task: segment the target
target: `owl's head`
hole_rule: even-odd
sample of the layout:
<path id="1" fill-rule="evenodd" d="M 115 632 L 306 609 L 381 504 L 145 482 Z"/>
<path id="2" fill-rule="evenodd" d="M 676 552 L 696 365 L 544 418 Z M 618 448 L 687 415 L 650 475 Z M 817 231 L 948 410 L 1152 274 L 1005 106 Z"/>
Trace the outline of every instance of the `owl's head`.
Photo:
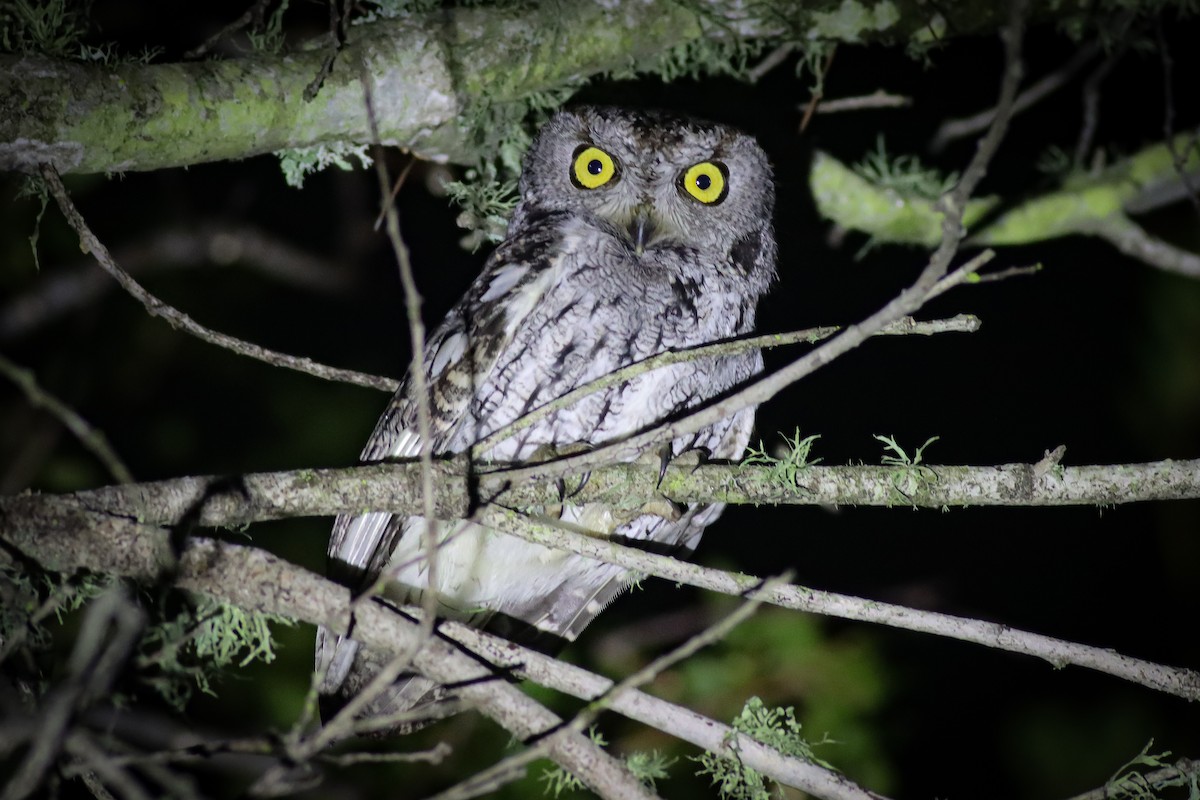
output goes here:
<path id="1" fill-rule="evenodd" d="M 558 113 L 542 128 L 526 157 L 521 183 L 521 200 L 514 216 L 515 225 L 534 212 L 561 211 L 593 216 L 627 240 L 638 256 L 659 247 L 690 247 L 711 258 L 730 260 L 746 271 L 773 273 L 774 243 L 771 222 L 774 200 L 772 173 L 767 156 L 753 138 L 727 126 L 664 113 L 605 107 L 579 107 Z"/>

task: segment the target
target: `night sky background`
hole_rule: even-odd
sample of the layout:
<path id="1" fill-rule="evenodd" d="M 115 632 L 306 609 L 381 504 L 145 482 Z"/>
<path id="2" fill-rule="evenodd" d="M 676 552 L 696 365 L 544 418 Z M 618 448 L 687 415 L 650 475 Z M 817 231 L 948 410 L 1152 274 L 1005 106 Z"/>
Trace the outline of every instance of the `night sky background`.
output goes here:
<path id="1" fill-rule="evenodd" d="M 924 319 L 972 312 L 984 321 L 979 333 L 874 340 L 778 395 L 759 410 L 756 435 L 771 444 L 783 433 L 821 434 L 813 453 L 827 464 L 880 462 L 882 433 L 911 449 L 938 435 L 924 458 L 934 464 L 1031 462 L 1063 443 L 1067 466 L 1200 457 L 1200 283 L 1134 262 L 1099 240 L 1073 237 L 999 252 L 995 268 L 1042 263 L 1039 275 L 950 291 L 922 310 Z M 904 798 L 1066 797 L 1098 786 L 1153 738 L 1155 751 L 1200 758 L 1200 716 L 1194 704 L 1107 676 L 930 636 L 768 609 L 693 662 L 659 678 L 648 690 L 728 721 L 754 693 L 773 705 L 793 706 L 810 739 L 831 738 L 817 753 L 872 789 Z M 951 510 L 732 507 L 707 533 L 695 557 L 700 563 L 764 575 L 791 569 L 802 585 L 1007 624 L 1168 664 L 1200 668 L 1200 501 L 1102 508 Z M 149 290 L 207 326 L 283 352 L 372 373 L 401 376 L 410 353 L 398 277 L 386 238 L 371 229 L 379 206 L 374 172 L 322 172 L 298 190 L 285 186 L 274 156 L 150 173 L 72 177 L 67 182 L 82 213 L 118 260 L 143 258 L 139 278 Z M 0 349 L 103 430 L 140 480 L 352 464 L 387 399 L 379 392 L 329 383 L 236 356 L 172 330 L 115 288 L 29 331 L 7 328 L 14 303 L 61 276 L 94 271 L 55 208 L 40 223 L 40 271 L 29 254 L 39 204 L 16 196 L 18 176 L 0 177 Z M 884 136 L 890 152 L 914 154 L 946 171 L 963 168 L 974 149 L 970 138 L 931 155 L 926 146 L 940 122 L 988 108 L 996 98 L 1002 55 L 998 39 L 956 38 L 920 62 L 896 46 L 841 46 L 825 83 L 829 99 L 884 90 L 913 97 L 912 108 L 817 116 L 802 135 L 797 130 L 812 79 L 795 75 L 795 55 L 752 87 L 725 77 L 665 84 L 656 79 L 589 84 L 574 100 L 674 109 L 735 124 L 757 136 L 776 166 L 780 280 L 759 311 L 763 332 L 854 322 L 882 305 L 916 276 L 926 259 L 920 249 L 879 246 L 856 258 L 866 239 L 854 233 L 837 242 L 812 205 L 806 174 L 815 149 L 856 163 Z M 624 675 L 732 608 L 732 600 L 650 579 L 600 617 L 565 657 L 612 676 Z M 145 705 L 181 728 L 231 737 L 285 728 L 294 718 L 311 669 L 311 626 L 279 629 L 279 660 L 237 671 L 178 716 L 145 693 Z M 418 163 L 399 195 L 400 218 L 431 326 L 469 285 L 487 254 L 463 249 L 454 206 L 428 189 L 444 172 Z M 107 483 L 107 474 L 56 422 L 0 385 L 0 491 L 66 491 Z M 468 714 L 394 746 L 407 750 L 447 739 L 456 753 L 442 765 L 336 769 L 312 796 L 421 798 L 507 753 L 507 734 Z M 144 248 L 166 230 L 248 226 L 320 260 L 332 285 L 318 288 L 267 274 L 244 260 L 180 269 Z M 1164 63 L 1151 25 L 1146 47 L 1130 48 L 1105 81 L 1097 142 L 1113 159 L 1164 138 Z M 1053 187 L 1036 163 L 1050 145 L 1072 151 L 1081 121 L 1081 83 L 1098 61 L 1058 93 L 1017 118 L 981 190 L 1014 199 Z M 130 51 L 157 44 L 172 61 L 244 10 L 237 2 L 161 4 L 95 0 L 96 37 Z M 1173 65 L 1175 130 L 1197 130 L 1200 23 L 1166 12 L 1161 28 Z M 329 519 L 258 524 L 246 533 L 255 544 L 322 571 Z M 1185 200 L 1139 219 L 1153 234 L 1200 252 L 1200 209 Z M 1063 67 L 1078 45 L 1048 24 L 1029 33 L 1026 64 L 1029 80 Z M 618 752 L 655 748 L 685 757 L 694 751 L 610 714 L 599 726 Z M 233 797 L 249 783 L 239 764 L 196 769 L 203 789 Z M 657 789 L 668 798 L 711 796 L 683 757 Z M 297 31 L 320 32 L 326 7 L 305 2 L 288 13 Z M 537 796 L 536 769 L 506 797 Z M 768 369 L 803 351 L 768 352 Z M 392 151 L 387 163 L 395 175 L 407 157 Z M 560 714 L 576 706 L 553 697 Z"/>

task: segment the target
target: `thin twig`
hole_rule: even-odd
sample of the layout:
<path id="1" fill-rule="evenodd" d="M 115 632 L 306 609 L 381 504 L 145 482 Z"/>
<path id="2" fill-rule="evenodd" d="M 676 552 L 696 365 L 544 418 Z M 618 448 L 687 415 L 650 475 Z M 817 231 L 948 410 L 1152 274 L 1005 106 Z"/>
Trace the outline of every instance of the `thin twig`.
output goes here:
<path id="1" fill-rule="evenodd" d="M 93 426 L 71 408 L 39 385 L 33 372 L 18 366 L 0 353 L 0 372 L 19 387 L 33 407 L 45 409 L 73 434 L 76 438 L 107 470 L 117 483 L 133 483 L 134 479 L 130 471 L 112 447 L 103 431 Z"/>
<path id="2" fill-rule="evenodd" d="M 1068 83 L 1079 71 L 1101 51 L 1101 44 L 1097 41 L 1092 41 L 1079 49 L 1066 65 L 1044 77 L 1022 92 L 1015 102 L 1012 111 L 1013 116 L 1021 113 Z M 929 146 L 931 152 L 939 152 L 955 140 L 981 132 L 991 125 L 999 110 L 998 106 L 965 118 L 947 121 L 940 126 Z"/>
<path id="3" fill-rule="evenodd" d="M 970 280 L 972 276 L 977 276 L 979 269 L 991 261 L 995 255 L 994 251 L 988 249 L 981 252 L 936 283 L 929 292 L 928 298 L 931 299 Z"/>
<path id="4" fill-rule="evenodd" d="M 534 409 L 485 437 L 472 448 L 472 458 L 481 459 L 491 448 L 548 415 L 572 405 L 584 397 L 614 385 L 624 383 L 642 374 L 667 366 L 707 357 L 724 356 L 799 343 L 814 343 L 832 336 L 843 329 L 839 326 L 824 326 L 785 333 L 758 335 L 664 352 L 625 366 L 580 386 Z M 961 314 L 951 318 L 928 321 L 917 321 L 908 316 L 885 326 L 873 335 L 931 335 L 949 332 L 975 332 L 980 326 L 979 318 L 970 315 Z"/>
<path id="5" fill-rule="evenodd" d="M 94 255 L 100 265 L 132 296 L 141 303 L 151 315 L 163 318 L 173 327 L 203 340 L 241 355 L 256 359 L 272 365 L 296 370 L 319 378 L 392 392 L 400 385 L 392 379 L 322 365 L 314 361 L 268 350 L 260 346 L 213 330 L 199 324 L 183 313 L 153 296 L 117 265 L 104 245 L 91 230 L 71 200 L 56 170 L 50 164 L 43 164 L 40 173 L 68 223 L 76 232 L 84 249 Z"/>
<path id="6" fill-rule="evenodd" d="M 438 521 L 434 512 L 433 454 L 434 450 L 432 412 L 425 360 L 425 330 L 421 315 L 422 298 L 416 285 L 407 248 L 401 236 L 398 211 L 390 191 L 391 184 L 386 166 L 373 103 L 372 80 L 363 66 L 362 80 L 367 117 L 370 122 L 380 196 L 385 216 L 387 233 L 397 262 L 405 300 L 405 308 L 412 346 L 412 359 L 408 373 L 417 407 L 417 423 L 420 442 L 421 487 L 424 524 L 422 539 L 425 555 L 426 588 L 422 596 L 422 627 L 426 637 L 432 636 L 438 608 Z"/>
<path id="7" fill-rule="evenodd" d="M 438 742 L 432 749 L 408 752 L 358 753 L 352 753 L 329 755 L 324 755 L 319 759 L 323 762 L 342 767 L 368 763 L 420 763 L 439 764 L 452 753 L 452 748 L 445 742 Z"/>
<path id="8" fill-rule="evenodd" d="M 869 95 L 823 100 L 816 112 L 820 114 L 826 114 L 886 108 L 898 108 L 911 106 L 913 102 L 911 97 L 891 94 L 879 89 Z"/>
<path id="9" fill-rule="evenodd" d="M 265 8 L 272 0 L 255 0 L 252 6 L 247 9 L 241 16 L 221 29 L 195 48 L 184 53 L 183 60 L 192 60 L 202 57 L 223 38 L 252 24 L 256 27 L 261 26 Z"/>
<path id="10" fill-rule="evenodd" d="M 795 50 L 796 46 L 795 42 L 788 42 L 777 47 L 769 53 L 753 68 L 747 74 L 747 78 L 750 83 L 757 83 L 768 73 L 778 66 Z"/>
<path id="11" fill-rule="evenodd" d="M 831 45 L 820 74 L 817 88 L 815 88 L 809 102 L 806 107 L 799 126 L 799 131 L 802 135 L 806 129 L 824 96 L 823 87 L 824 79 L 832 65 L 837 49 L 837 43 Z"/>
<path id="12" fill-rule="evenodd" d="M 157 272 L 238 265 L 266 276 L 304 289 L 332 293 L 344 291 L 348 285 L 344 270 L 339 270 L 331 259 L 325 259 L 254 226 L 192 220 L 188 226 L 154 231 L 147 238 L 120 246 L 113 258 L 130 274 L 136 276 Z M 95 270 L 90 258 L 84 263 L 70 264 L 51 272 L 43 271 L 38 282 L 28 290 L 0 306 L 0 342 L 9 341 L 28 335 L 64 316 L 89 304 L 115 285 L 108 276 Z"/>
<path id="13" fill-rule="evenodd" d="M 332 72 L 333 66 L 337 57 L 341 52 L 345 44 L 346 16 L 349 10 L 349 1 L 347 0 L 345 12 L 339 13 L 338 0 L 326 0 L 329 11 L 329 28 L 328 37 L 330 43 L 324 59 L 318 72 L 306 87 L 303 96 L 305 102 L 312 102 L 316 97 L 325 81 Z"/>
<path id="14" fill-rule="evenodd" d="M 65 750 L 87 766 L 88 770 L 94 772 L 96 778 L 113 787 L 124 800 L 152 800 L 152 795 L 141 787 L 138 781 L 123 768 L 113 763 L 108 753 L 91 741 L 90 737 L 74 731 L 65 741 Z"/>
<path id="15" fill-rule="evenodd" d="M 1128 27 L 1135 15 L 1130 11 L 1120 26 L 1117 37 L 1118 45 L 1091 74 L 1085 81 L 1082 90 L 1082 121 L 1079 135 L 1077 140 L 1072 163 L 1077 170 L 1083 168 L 1093 144 L 1095 132 L 1099 124 L 1100 85 L 1125 54 L 1133 38 L 1125 35 Z"/>
<path id="16" fill-rule="evenodd" d="M 416 158 L 411 156 L 394 182 L 386 203 L 381 203 L 381 209 L 377 216 L 373 226 L 373 230 L 378 231 L 384 226 L 388 209 L 394 206 L 397 197 L 400 190 L 404 184 L 412 168 L 417 162 Z"/>
<path id="17" fill-rule="evenodd" d="M 1175 109 L 1173 83 L 1173 59 L 1162 28 L 1162 15 L 1155 17 L 1155 29 L 1163 76 L 1164 110 L 1163 129 L 1175 169 L 1187 191 L 1188 196 L 1198 215 L 1200 215 L 1200 187 L 1195 184 L 1193 177 L 1185 167 L 1188 160 L 1188 150 L 1195 149 L 1200 150 L 1200 128 L 1182 153 L 1177 150 L 1174 140 L 1174 125 Z"/>

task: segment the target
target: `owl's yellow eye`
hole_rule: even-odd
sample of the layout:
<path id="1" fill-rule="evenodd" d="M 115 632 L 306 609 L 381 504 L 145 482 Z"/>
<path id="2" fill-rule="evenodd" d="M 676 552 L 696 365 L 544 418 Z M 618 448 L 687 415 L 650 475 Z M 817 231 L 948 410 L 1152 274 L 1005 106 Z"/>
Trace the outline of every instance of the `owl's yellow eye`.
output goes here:
<path id="1" fill-rule="evenodd" d="M 684 173 L 682 179 L 683 189 L 693 198 L 707 205 L 713 205 L 721 202 L 726 195 L 728 171 L 724 164 L 717 162 L 704 161 L 689 167 Z"/>
<path id="2" fill-rule="evenodd" d="M 571 170 L 571 178 L 573 183 L 581 188 L 596 189 L 614 180 L 618 173 L 617 166 L 612 156 L 595 146 L 585 145 L 576 150 Z"/>

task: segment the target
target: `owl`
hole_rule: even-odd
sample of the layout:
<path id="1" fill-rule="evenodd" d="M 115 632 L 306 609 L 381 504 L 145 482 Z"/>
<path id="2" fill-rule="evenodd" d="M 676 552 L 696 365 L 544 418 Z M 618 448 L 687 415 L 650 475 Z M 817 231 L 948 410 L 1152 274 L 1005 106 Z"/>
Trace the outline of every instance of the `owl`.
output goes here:
<path id="1" fill-rule="evenodd" d="M 424 352 L 434 454 L 461 453 L 514 421 L 589 381 L 656 354 L 744 335 L 754 327 L 757 302 L 774 281 L 776 248 L 772 224 L 774 192 L 769 160 L 754 139 L 726 126 L 663 113 L 582 106 L 553 116 L 538 133 L 524 161 L 519 197 L 506 234 L 469 290 L 429 337 Z M 440 520 L 436 577 L 439 614 L 547 647 L 571 641 L 634 577 L 621 567 L 530 543 L 468 521 Z M 482 456 L 485 461 L 520 462 L 615 441 L 655 427 L 742 385 L 763 368 L 757 351 L 727 356 L 702 358 L 654 370 L 586 396 L 496 443 Z M 424 518 L 374 512 L 337 517 L 328 548 L 331 575 L 358 591 L 383 583 L 382 596 L 399 603 L 418 604 L 429 587 L 423 542 Z M 635 546 L 643 542 L 657 552 L 690 553 L 723 508 L 718 504 L 691 504 L 675 514 L 639 514 L 607 532 Z M 417 401 L 411 374 L 382 415 L 360 458 L 366 463 L 419 456 Z M 351 640 L 320 629 L 317 642 L 317 668 L 324 671 L 323 694 L 353 694 L 385 663 Z M 750 435 L 754 408 L 746 408 L 704 429 L 672 440 L 660 453 L 666 459 L 695 449 L 714 459 L 740 459 Z M 403 676 L 367 713 L 376 714 L 412 710 L 435 718 L 454 708 L 451 693 L 417 675 Z M 567 498 L 561 512 L 564 521 L 595 528 L 595 509 L 572 507 Z"/>

